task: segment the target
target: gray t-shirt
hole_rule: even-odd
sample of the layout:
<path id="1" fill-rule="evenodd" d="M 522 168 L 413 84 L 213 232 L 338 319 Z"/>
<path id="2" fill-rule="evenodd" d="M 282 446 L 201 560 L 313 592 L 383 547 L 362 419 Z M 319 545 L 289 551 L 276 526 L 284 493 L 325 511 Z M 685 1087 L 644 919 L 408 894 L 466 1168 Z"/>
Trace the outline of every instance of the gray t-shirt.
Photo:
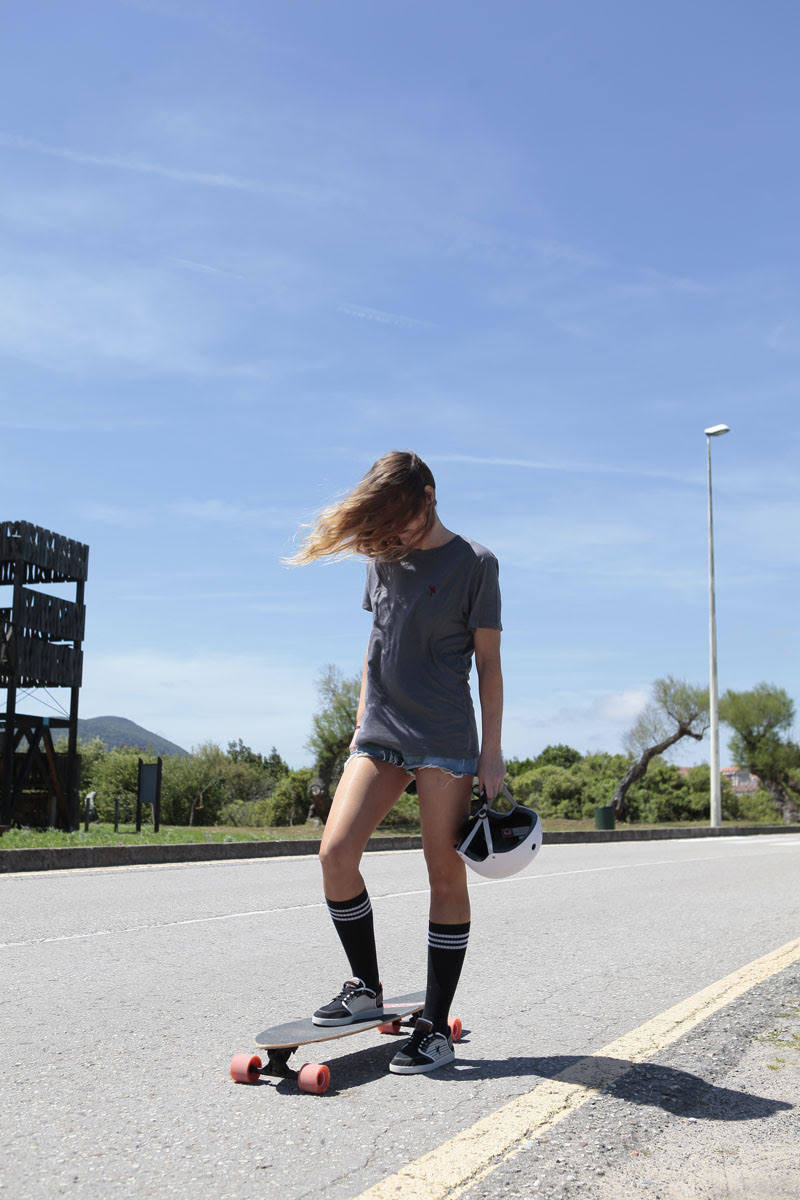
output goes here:
<path id="1" fill-rule="evenodd" d="M 497 558 L 486 548 L 458 535 L 438 548 L 412 551 L 402 562 L 368 562 L 363 607 L 373 613 L 373 626 L 368 647 L 366 699 L 358 741 L 376 743 L 412 754 L 428 753 L 452 758 L 473 757 L 479 754 L 478 735 L 469 684 L 476 628 L 501 629 Z"/>

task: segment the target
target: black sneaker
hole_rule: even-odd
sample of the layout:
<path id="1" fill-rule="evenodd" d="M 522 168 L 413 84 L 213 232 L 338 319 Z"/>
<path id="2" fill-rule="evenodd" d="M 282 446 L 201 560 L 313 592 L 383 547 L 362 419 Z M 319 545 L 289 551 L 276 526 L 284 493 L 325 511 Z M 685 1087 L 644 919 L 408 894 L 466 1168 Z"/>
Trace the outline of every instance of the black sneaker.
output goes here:
<path id="1" fill-rule="evenodd" d="M 341 1026 L 368 1020 L 377 1019 L 383 1016 L 383 993 L 380 984 L 377 991 L 368 988 L 361 979 L 351 979 L 346 981 L 338 995 L 329 1003 L 316 1011 L 311 1018 L 314 1024 L 320 1026 Z"/>
<path id="2" fill-rule="evenodd" d="M 394 1056 L 390 1063 L 389 1070 L 394 1073 L 407 1074 L 429 1072 L 454 1061 L 455 1057 L 451 1035 L 433 1031 L 432 1022 L 420 1016 L 416 1022 L 413 1035 Z"/>

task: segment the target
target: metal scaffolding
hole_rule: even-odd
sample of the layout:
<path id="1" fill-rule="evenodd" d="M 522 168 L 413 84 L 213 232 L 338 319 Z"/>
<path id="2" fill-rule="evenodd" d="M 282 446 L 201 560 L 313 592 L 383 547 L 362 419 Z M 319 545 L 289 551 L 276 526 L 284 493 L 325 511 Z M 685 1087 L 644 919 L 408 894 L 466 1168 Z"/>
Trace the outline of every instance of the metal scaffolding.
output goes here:
<path id="1" fill-rule="evenodd" d="M 0 823 L 56 827 L 67 830 L 78 828 L 79 759 L 77 753 L 78 700 L 82 677 L 85 620 L 84 587 L 88 575 L 88 546 L 27 522 L 0 522 L 0 584 L 12 587 L 12 605 L 0 609 L 0 687 L 6 690 L 6 704 L 0 727 Z M 18 690 L 28 691 L 53 687 L 70 689 L 69 715 L 62 718 L 25 715 L 17 711 Z M 75 584 L 74 601 L 35 590 L 36 585 Z M 55 752 L 52 730 L 67 730 L 67 754 Z"/>

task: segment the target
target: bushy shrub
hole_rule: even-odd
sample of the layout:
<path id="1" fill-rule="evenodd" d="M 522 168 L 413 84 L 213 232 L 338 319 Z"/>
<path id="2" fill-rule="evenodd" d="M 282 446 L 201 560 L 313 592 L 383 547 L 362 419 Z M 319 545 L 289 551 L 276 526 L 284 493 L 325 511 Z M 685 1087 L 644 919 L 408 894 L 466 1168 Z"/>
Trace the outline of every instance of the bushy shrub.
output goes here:
<path id="1" fill-rule="evenodd" d="M 701 764 L 684 773 L 676 766 L 667 762 L 662 758 L 656 758 L 651 763 L 645 776 L 628 791 L 629 820 L 647 823 L 690 822 L 697 821 L 709 816 L 710 804 L 710 767 L 706 764 Z M 739 814 L 739 799 L 733 792 L 728 781 L 723 778 L 721 782 L 721 798 L 722 816 L 724 820 L 736 819 Z"/>
<path id="2" fill-rule="evenodd" d="M 556 766 L 539 768 L 548 773 L 543 781 L 541 814 L 572 819 L 579 819 L 583 814 L 583 788 L 581 779 L 568 769 Z"/>
<path id="3" fill-rule="evenodd" d="M 777 812 L 774 800 L 767 791 L 760 789 L 754 792 L 741 794 L 738 798 L 739 804 L 739 819 L 744 822 L 751 823 L 758 823 L 781 824 L 781 818 Z"/>
<path id="4" fill-rule="evenodd" d="M 612 755 L 605 752 L 595 752 L 585 756 L 572 769 L 582 783 L 583 804 L 582 815 L 587 818 L 593 816 L 595 807 L 609 805 L 617 785 L 627 769 L 630 761 L 622 754 Z"/>
<path id="5" fill-rule="evenodd" d="M 711 776 L 709 764 L 700 764 L 689 769 L 686 778 L 689 794 L 687 800 L 688 808 L 687 819 L 700 820 L 710 815 L 710 782 Z M 741 797 L 734 793 L 729 781 L 723 776 L 721 782 L 721 801 L 722 819 L 727 820 L 735 820 L 740 817 Z"/>
<path id="6" fill-rule="evenodd" d="M 580 752 L 566 744 L 548 745 L 534 760 L 533 766 L 556 766 L 569 769 L 582 760 L 583 756 Z"/>
<path id="7" fill-rule="evenodd" d="M 529 804 L 532 808 L 536 808 L 536 802 L 541 798 L 543 782 L 542 772 L 534 767 L 530 767 L 519 775 L 512 775 L 510 780 L 513 797 L 522 804 Z"/>
<path id="8" fill-rule="evenodd" d="M 628 820 L 632 822 L 668 822 L 678 820 L 687 815 L 688 786 L 679 769 L 669 764 L 661 757 L 652 759 L 644 777 L 631 786 L 627 794 L 628 810 Z"/>
<path id="9" fill-rule="evenodd" d="M 216 745 L 209 743 L 194 749 L 191 754 L 184 757 L 166 756 L 163 760 L 162 789 L 162 819 L 165 824 L 197 824 L 207 826 L 215 824 L 222 806 L 226 799 L 227 778 L 232 766 L 230 758 Z"/>
<path id="10" fill-rule="evenodd" d="M 256 802 L 253 809 L 256 824 L 260 826 L 288 826 L 305 823 L 310 806 L 309 787 L 314 774 L 310 767 L 290 771 L 279 781 L 270 795 Z"/>
<path id="11" fill-rule="evenodd" d="M 514 787 L 516 781 L 519 776 L 528 772 L 534 765 L 534 760 L 530 758 L 521 759 L 513 758 L 506 761 L 506 774 L 508 779 Z"/>
<path id="12" fill-rule="evenodd" d="M 379 829 L 390 829 L 400 832 L 418 832 L 420 825 L 418 795 L 404 792 L 397 803 L 380 824 Z"/>
<path id="13" fill-rule="evenodd" d="M 232 800 L 222 805 L 217 820 L 217 824 L 233 826 L 242 828 L 255 827 L 259 825 L 259 800 Z"/>
<path id="14" fill-rule="evenodd" d="M 135 819 L 138 778 L 138 762 L 140 751 L 133 749 L 116 749 L 95 760 L 92 773 L 92 787 L 97 793 L 95 805 L 100 821 L 113 822 L 115 813 L 115 803 L 119 801 L 119 818 L 121 822 L 129 822 Z"/>
<path id="15" fill-rule="evenodd" d="M 513 780 L 513 794 L 515 799 L 537 810 L 541 816 L 562 816 L 581 815 L 582 790 L 581 781 L 569 770 L 553 765 L 530 768 Z"/>
<path id="16" fill-rule="evenodd" d="M 533 767 L 556 766 L 569 769 L 585 757 L 577 750 L 565 744 L 548 745 L 536 758 L 515 759 L 507 760 L 506 767 L 507 775 L 512 781 L 521 775 L 530 771 Z"/>
<path id="17" fill-rule="evenodd" d="M 629 756 L 599 752 L 580 756 L 568 767 L 553 764 L 537 765 L 530 760 L 524 760 L 525 768 L 509 776 L 514 798 L 537 809 L 542 817 L 591 818 L 596 807 L 609 804 L 616 788 L 632 761 Z M 629 822 L 662 823 L 677 821 L 696 821 L 708 815 L 710 770 L 706 763 L 684 772 L 661 757 L 652 761 L 645 776 L 628 791 Z M 727 780 L 722 778 L 722 816 L 727 820 L 743 817 L 745 798 L 734 794 Z M 765 820 L 771 808 L 760 799 L 748 806 L 755 820 Z M 559 752 L 570 748 L 553 747 Z M 518 759 L 515 768 L 523 765 Z"/>

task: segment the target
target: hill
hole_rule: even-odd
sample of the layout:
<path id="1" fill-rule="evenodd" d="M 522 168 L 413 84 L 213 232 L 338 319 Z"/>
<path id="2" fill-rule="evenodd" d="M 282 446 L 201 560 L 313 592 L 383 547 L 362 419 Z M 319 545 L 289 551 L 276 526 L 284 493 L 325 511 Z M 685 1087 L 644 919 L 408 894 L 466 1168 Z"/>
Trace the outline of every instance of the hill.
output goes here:
<path id="1" fill-rule="evenodd" d="M 128 719 L 116 716 L 103 716 L 78 720 L 78 737 L 85 742 L 98 737 L 109 750 L 118 747 L 132 747 L 160 755 L 175 755 L 179 757 L 187 756 L 187 751 L 157 734 L 147 730 Z"/>

